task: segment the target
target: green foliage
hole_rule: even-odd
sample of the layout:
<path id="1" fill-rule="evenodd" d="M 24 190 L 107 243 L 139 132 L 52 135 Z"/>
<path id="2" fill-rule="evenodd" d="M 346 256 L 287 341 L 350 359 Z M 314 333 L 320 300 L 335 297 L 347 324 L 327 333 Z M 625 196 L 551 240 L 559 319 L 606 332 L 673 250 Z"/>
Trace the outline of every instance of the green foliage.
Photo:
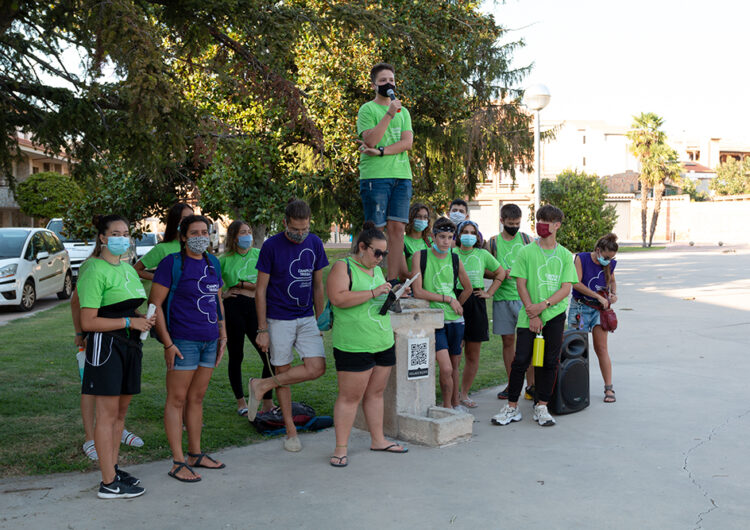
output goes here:
<path id="1" fill-rule="evenodd" d="M 573 170 L 567 170 L 557 176 L 555 180 L 542 180 L 540 193 L 542 204 L 551 204 L 561 209 L 565 213 L 565 218 L 556 240 L 572 252 L 589 251 L 593 249 L 598 239 L 605 234 L 612 231 L 617 219 L 615 207 L 610 205 L 605 205 L 606 187 L 596 176 Z"/>
<path id="2" fill-rule="evenodd" d="M 710 199 L 709 195 L 704 191 L 698 191 L 696 181 L 688 177 L 682 177 L 681 182 L 681 186 L 682 192 L 689 195 L 692 201 L 701 202 L 706 201 Z"/>
<path id="3" fill-rule="evenodd" d="M 746 194 L 750 193 L 750 158 L 747 157 L 741 162 L 731 157 L 717 168 L 717 174 L 708 187 L 719 195 L 731 195 Z"/>
<path id="4" fill-rule="evenodd" d="M 65 214 L 69 206 L 82 198 L 83 193 L 79 186 L 68 176 L 53 172 L 42 172 L 32 175 L 17 185 L 14 193 L 21 210 L 30 216 L 50 219 L 54 217 L 60 217 Z"/>

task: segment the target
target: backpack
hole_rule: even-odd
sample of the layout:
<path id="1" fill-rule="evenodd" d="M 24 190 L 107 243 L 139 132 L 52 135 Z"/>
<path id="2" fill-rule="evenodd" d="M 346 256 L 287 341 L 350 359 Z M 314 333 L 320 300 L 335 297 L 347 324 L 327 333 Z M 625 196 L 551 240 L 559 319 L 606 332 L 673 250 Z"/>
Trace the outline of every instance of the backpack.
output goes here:
<path id="1" fill-rule="evenodd" d="M 183 267 L 182 254 L 180 253 L 171 254 L 174 258 L 172 267 L 171 282 L 169 293 L 162 305 L 162 309 L 165 316 L 165 322 L 168 331 L 170 331 L 169 317 L 171 304 L 182 274 Z M 211 266 L 217 273 L 219 277 L 220 265 L 218 258 L 212 254 L 207 253 L 208 259 Z M 219 294 L 216 295 L 217 311 L 218 320 L 223 320 L 223 316 L 221 312 L 221 307 L 219 301 Z M 161 342 L 153 327 L 150 334 Z"/>
<path id="2" fill-rule="evenodd" d="M 490 251 L 493 257 L 497 258 L 497 235 L 490 238 Z M 529 244 L 531 241 L 531 237 L 527 234 L 523 232 L 520 232 L 521 236 L 524 246 Z"/>
<path id="3" fill-rule="evenodd" d="M 325 308 L 317 320 L 317 326 L 320 331 L 328 331 L 332 329 L 334 318 L 330 300 L 327 300 Z M 347 273 L 349 277 L 349 291 L 352 287 L 352 275 L 349 260 L 347 257 L 345 260 L 347 268 Z"/>
<path id="4" fill-rule="evenodd" d="M 333 419 L 329 416 L 317 416 L 315 410 L 310 406 L 304 403 L 292 402 L 292 409 L 293 421 L 298 431 L 306 431 L 304 430 L 316 431 L 333 426 Z M 261 434 L 268 435 L 276 435 L 285 434 L 286 432 L 283 416 L 280 407 L 275 407 L 271 410 L 266 412 L 258 413 L 252 424 Z"/>
<path id="5" fill-rule="evenodd" d="M 453 274 L 453 278 L 454 292 L 458 281 L 459 275 L 459 258 L 457 254 L 451 252 L 452 260 Z M 423 281 L 424 280 L 427 263 L 428 249 L 424 249 L 420 251 L 420 270 Z"/>

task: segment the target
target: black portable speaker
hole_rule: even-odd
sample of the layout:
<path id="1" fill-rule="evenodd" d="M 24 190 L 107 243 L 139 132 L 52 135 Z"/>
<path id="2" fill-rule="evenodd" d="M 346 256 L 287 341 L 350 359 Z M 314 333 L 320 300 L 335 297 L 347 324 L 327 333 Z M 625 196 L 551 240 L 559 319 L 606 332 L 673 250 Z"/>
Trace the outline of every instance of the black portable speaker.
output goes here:
<path id="1" fill-rule="evenodd" d="M 549 406 L 549 410 L 555 414 L 565 414 L 579 411 L 590 405 L 589 375 L 589 337 L 587 332 L 574 329 L 570 329 L 564 332 L 560 358 L 560 366 L 555 386 Z"/>

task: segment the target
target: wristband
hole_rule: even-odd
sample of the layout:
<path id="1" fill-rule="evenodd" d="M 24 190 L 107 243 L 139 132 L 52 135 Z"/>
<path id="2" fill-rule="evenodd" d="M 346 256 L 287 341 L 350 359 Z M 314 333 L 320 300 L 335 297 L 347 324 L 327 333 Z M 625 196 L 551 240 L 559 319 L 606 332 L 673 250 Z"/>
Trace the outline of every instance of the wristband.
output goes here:
<path id="1" fill-rule="evenodd" d="M 174 343 L 170 344 L 169 346 L 165 346 L 164 349 L 166 351 L 170 349 L 170 348 L 174 346 Z"/>
<path id="2" fill-rule="evenodd" d="M 83 332 L 76 332 L 75 335 L 79 337 L 81 337 L 85 335 Z"/>
<path id="3" fill-rule="evenodd" d="M 126 330 L 130 328 L 130 318 L 128 317 L 124 317 L 125 319 L 125 328 Z"/>
<path id="4" fill-rule="evenodd" d="M 268 333 L 268 329 L 266 328 L 259 329 L 257 330 L 257 334 L 266 333 Z"/>
<path id="5" fill-rule="evenodd" d="M 374 292 L 371 288 L 371 292 L 372 298 L 375 298 Z"/>

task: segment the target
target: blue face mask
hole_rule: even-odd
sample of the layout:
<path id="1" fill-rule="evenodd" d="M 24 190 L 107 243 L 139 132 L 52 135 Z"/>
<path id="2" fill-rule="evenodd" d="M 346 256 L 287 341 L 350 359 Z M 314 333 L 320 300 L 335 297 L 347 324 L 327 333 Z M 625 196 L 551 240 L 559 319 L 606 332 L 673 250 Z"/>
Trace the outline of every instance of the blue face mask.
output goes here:
<path id="1" fill-rule="evenodd" d="M 245 235 L 242 235 L 238 237 L 238 247 L 242 249 L 247 249 L 251 247 L 253 242 L 253 236 L 249 234 Z"/>
<path id="2" fill-rule="evenodd" d="M 107 247 L 110 253 L 116 256 L 119 256 L 127 252 L 130 246 L 130 242 L 129 237 L 123 236 L 108 236 Z"/>
<path id="3" fill-rule="evenodd" d="M 443 250 L 439 249 L 437 245 L 434 242 L 432 246 L 432 247 L 434 250 L 436 252 L 440 254 L 447 254 L 450 249 Z"/>
<path id="4" fill-rule="evenodd" d="M 609 265 L 611 261 L 603 258 L 600 255 L 597 259 L 600 265 L 605 266 Z"/>
<path id="5" fill-rule="evenodd" d="M 477 236 L 472 234 L 462 234 L 460 237 L 461 244 L 466 247 L 472 247 L 476 244 L 477 240 Z"/>
<path id="6" fill-rule="evenodd" d="M 454 211 L 449 213 L 449 218 L 456 224 L 460 223 L 466 219 L 466 215 L 459 211 Z"/>
<path id="7" fill-rule="evenodd" d="M 427 220 L 416 219 L 413 223 L 413 227 L 417 232 L 421 232 L 425 230 L 429 224 Z"/>

